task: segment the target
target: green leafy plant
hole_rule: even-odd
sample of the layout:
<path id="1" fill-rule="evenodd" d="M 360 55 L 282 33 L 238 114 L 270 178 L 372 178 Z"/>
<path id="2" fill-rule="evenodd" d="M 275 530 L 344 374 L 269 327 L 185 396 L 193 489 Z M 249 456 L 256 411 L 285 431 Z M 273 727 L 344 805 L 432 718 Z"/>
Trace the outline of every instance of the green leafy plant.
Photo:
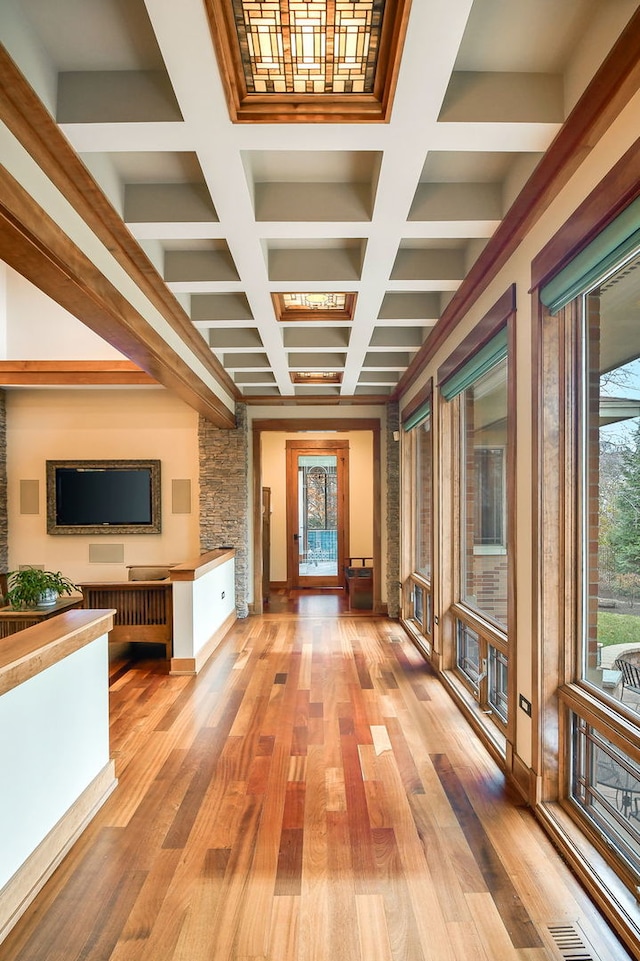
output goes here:
<path id="1" fill-rule="evenodd" d="M 29 567 L 8 573 L 8 587 L 6 598 L 13 608 L 31 607 L 36 606 L 42 594 L 53 591 L 57 596 L 65 594 L 69 595 L 80 589 L 60 572 L 52 572 Z"/>

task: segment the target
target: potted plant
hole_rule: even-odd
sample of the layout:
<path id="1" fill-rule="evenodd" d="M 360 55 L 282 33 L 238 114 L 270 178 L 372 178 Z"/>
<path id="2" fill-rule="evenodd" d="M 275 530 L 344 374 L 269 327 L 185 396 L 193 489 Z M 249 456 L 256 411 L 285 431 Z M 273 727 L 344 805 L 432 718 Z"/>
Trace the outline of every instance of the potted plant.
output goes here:
<path id="1" fill-rule="evenodd" d="M 53 606 L 61 594 L 69 595 L 80 589 L 60 572 L 52 572 L 30 567 L 22 569 L 10 572 L 8 576 L 8 587 L 6 598 L 13 608 L 32 607 L 46 607 Z"/>

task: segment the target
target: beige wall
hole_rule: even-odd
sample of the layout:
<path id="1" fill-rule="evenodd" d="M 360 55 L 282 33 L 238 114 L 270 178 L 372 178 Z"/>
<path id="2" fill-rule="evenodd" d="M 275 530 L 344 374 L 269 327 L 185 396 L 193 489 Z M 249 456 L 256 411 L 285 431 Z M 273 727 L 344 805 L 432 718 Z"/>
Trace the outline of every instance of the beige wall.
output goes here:
<path id="1" fill-rule="evenodd" d="M 7 439 L 9 568 L 13 569 L 22 564 L 44 564 L 47 569 L 61 570 L 73 580 L 116 580 L 126 578 L 126 564 L 177 563 L 199 553 L 198 478 L 198 418 L 195 412 L 163 389 L 67 389 L 40 391 L 36 389 L 7 390 Z M 130 459 L 160 459 L 162 482 L 162 533 L 158 535 L 47 535 L 46 530 L 46 482 L 45 463 L 47 459 Z M 124 564 L 97 564 L 89 562 L 89 544 L 121 544 L 124 548 Z M 191 479 L 191 514 L 172 514 L 172 479 Z M 20 514 L 20 480 L 39 481 L 39 514 Z"/>
<path id="2" fill-rule="evenodd" d="M 339 439 L 349 441 L 349 513 L 350 535 L 348 553 L 353 556 L 373 556 L 373 435 L 371 431 L 340 432 Z M 287 575 L 286 544 L 286 439 L 301 440 L 300 433 L 262 432 L 262 486 L 271 488 L 271 581 L 276 582 L 286 581 Z M 305 432 L 304 439 L 336 439 L 336 433 Z"/>

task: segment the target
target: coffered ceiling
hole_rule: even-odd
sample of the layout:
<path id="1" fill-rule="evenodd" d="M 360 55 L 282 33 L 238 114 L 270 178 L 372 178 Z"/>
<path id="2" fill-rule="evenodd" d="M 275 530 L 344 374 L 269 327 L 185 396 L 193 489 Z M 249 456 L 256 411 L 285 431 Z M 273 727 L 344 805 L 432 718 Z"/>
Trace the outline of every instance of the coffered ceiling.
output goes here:
<path id="1" fill-rule="evenodd" d="M 291 112 L 231 120 L 227 77 L 215 42 L 222 0 L 0 0 L 2 35 L 6 49 L 151 264 L 150 283 L 164 284 L 191 326 L 227 397 L 269 402 L 312 398 L 379 402 L 393 392 L 638 5 L 625 0 L 421 0 L 386 6 L 400 9 L 399 59 L 385 121 L 344 120 L 339 111 L 312 122 Z M 282 308 L 286 294 L 347 294 L 335 312 L 315 306 L 306 313 Z"/>

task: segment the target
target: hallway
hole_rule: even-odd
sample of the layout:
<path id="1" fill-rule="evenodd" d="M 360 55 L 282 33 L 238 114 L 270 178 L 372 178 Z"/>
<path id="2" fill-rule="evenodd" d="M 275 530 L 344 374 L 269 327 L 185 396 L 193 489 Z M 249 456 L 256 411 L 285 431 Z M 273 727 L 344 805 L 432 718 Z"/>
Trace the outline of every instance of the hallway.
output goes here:
<path id="1" fill-rule="evenodd" d="M 239 621 L 198 677 L 170 677 L 151 662 L 141 662 L 116 680 L 111 688 L 111 748 L 120 784 L 0 950 L 0 961 L 421 961 L 553 961 L 562 958 L 622 961 L 628 957 L 527 810 L 505 792 L 502 775 L 396 622 L 381 617 L 322 614 L 320 602 L 310 603 L 308 614 L 272 613 Z"/>

